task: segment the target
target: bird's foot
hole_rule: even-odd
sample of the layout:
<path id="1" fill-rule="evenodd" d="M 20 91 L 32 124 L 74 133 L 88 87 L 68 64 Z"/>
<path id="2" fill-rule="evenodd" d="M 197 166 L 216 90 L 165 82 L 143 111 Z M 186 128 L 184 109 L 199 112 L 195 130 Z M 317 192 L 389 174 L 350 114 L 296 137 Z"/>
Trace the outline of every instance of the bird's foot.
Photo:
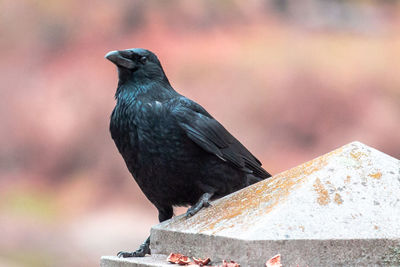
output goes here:
<path id="1" fill-rule="evenodd" d="M 128 252 L 122 251 L 118 252 L 117 256 L 120 257 L 124 258 L 131 257 L 143 257 L 147 254 L 151 254 L 150 245 L 150 239 L 148 238 L 136 251 L 132 252 Z"/>
<path id="2" fill-rule="evenodd" d="M 197 203 L 188 209 L 185 216 L 186 216 L 186 218 L 190 217 L 194 215 L 204 207 L 207 207 L 211 205 L 209 201 L 213 194 L 211 193 L 206 193 L 202 195 Z"/>

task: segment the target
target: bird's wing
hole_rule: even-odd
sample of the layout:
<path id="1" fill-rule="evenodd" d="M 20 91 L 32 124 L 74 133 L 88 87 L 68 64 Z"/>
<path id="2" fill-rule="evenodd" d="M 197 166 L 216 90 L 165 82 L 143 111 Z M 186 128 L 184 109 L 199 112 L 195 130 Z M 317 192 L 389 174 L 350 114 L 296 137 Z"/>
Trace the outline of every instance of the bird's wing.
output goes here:
<path id="1" fill-rule="evenodd" d="M 216 120 L 209 115 L 201 106 L 193 102 L 189 103 L 185 100 L 185 104 L 176 106 L 173 113 L 176 118 L 179 125 L 185 132 L 190 139 L 206 151 L 215 155 L 222 160 L 229 162 L 238 168 L 248 173 L 251 173 L 261 178 L 266 178 L 272 176 L 261 167 L 261 162 L 254 156 L 236 139 Z"/>

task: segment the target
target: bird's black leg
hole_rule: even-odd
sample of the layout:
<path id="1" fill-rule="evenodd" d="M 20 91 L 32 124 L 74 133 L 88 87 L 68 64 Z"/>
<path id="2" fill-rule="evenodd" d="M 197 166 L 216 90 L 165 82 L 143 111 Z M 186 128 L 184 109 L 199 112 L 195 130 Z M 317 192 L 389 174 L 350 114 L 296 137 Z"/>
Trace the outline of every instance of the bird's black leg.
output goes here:
<path id="1" fill-rule="evenodd" d="M 143 257 L 147 254 L 151 254 L 150 247 L 150 235 L 145 241 L 145 242 L 140 245 L 139 249 L 133 252 L 128 252 L 122 251 L 118 252 L 117 256 L 120 257 L 126 258 L 127 257 Z"/>
<path id="2" fill-rule="evenodd" d="M 173 214 L 173 210 L 172 206 L 167 206 L 163 207 L 157 207 L 159 213 L 158 218 L 159 218 L 159 222 L 162 222 L 171 218 L 172 218 Z"/>
<path id="3" fill-rule="evenodd" d="M 209 202 L 211 197 L 213 196 L 213 193 L 204 193 L 200 198 L 198 202 L 187 210 L 186 215 L 186 217 L 190 217 L 194 215 L 200 210 L 204 207 L 208 207 L 210 204 Z"/>
<path id="4" fill-rule="evenodd" d="M 140 246 L 136 251 L 132 252 L 128 252 L 122 251 L 118 252 L 117 256 L 120 257 L 126 258 L 127 257 L 143 257 L 147 254 L 151 254 L 150 245 L 150 235 Z M 171 218 L 173 215 L 173 210 L 172 206 L 169 206 L 165 207 L 157 207 L 157 208 L 159 212 L 159 221 L 161 222 Z"/>

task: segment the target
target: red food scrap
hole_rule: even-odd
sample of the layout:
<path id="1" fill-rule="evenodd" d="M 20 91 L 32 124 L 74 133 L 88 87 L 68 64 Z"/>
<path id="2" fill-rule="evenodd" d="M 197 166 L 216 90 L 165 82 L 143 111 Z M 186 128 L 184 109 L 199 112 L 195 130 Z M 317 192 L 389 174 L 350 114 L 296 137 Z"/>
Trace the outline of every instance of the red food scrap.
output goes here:
<path id="1" fill-rule="evenodd" d="M 195 262 L 191 262 L 190 258 L 187 256 L 177 253 L 172 253 L 168 256 L 167 260 L 168 262 L 181 265 L 202 265 Z M 206 262 L 207 259 L 203 260 L 199 259 L 201 261 L 202 261 Z M 207 264 L 210 260 L 208 259 Z"/>
<path id="2" fill-rule="evenodd" d="M 197 258 L 193 257 L 194 263 L 201 266 L 206 265 L 210 262 L 210 258 L 200 259 L 202 258 Z"/>
<path id="3" fill-rule="evenodd" d="M 168 262 L 173 263 L 178 263 L 179 259 L 184 255 L 177 253 L 172 253 L 168 256 L 167 260 Z"/>
<path id="4" fill-rule="evenodd" d="M 179 259 L 177 263 L 180 265 L 187 265 L 191 262 L 188 256 L 186 256 L 182 255 Z"/>
<path id="5" fill-rule="evenodd" d="M 240 264 L 237 263 L 233 261 L 228 262 L 224 260 L 223 261 L 223 265 L 222 263 L 221 267 L 240 267 Z"/>
<path id="6" fill-rule="evenodd" d="M 278 254 L 268 260 L 266 263 L 266 267 L 282 267 L 281 260 L 281 256 L 282 255 Z"/>

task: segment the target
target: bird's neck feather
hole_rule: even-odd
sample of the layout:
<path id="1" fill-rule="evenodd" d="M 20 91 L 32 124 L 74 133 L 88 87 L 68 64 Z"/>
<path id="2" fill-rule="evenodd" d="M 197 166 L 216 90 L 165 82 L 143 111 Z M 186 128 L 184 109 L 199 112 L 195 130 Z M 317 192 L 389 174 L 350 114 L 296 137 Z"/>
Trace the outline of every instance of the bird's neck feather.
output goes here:
<path id="1" fill-rule="evenodd" d="M 123 83 L 119 82 L 117 90 L 115 96 L 116 99 L 124 99 L 128 98 L 134 100 L 142 96 L 146 96 L 150 100 L 159 100 L 159 101 L 174 95 L 178 93 L 170 86 L 169 82 L 157 81 L 153 81 L 139 82 L 130 80 Z"/>

